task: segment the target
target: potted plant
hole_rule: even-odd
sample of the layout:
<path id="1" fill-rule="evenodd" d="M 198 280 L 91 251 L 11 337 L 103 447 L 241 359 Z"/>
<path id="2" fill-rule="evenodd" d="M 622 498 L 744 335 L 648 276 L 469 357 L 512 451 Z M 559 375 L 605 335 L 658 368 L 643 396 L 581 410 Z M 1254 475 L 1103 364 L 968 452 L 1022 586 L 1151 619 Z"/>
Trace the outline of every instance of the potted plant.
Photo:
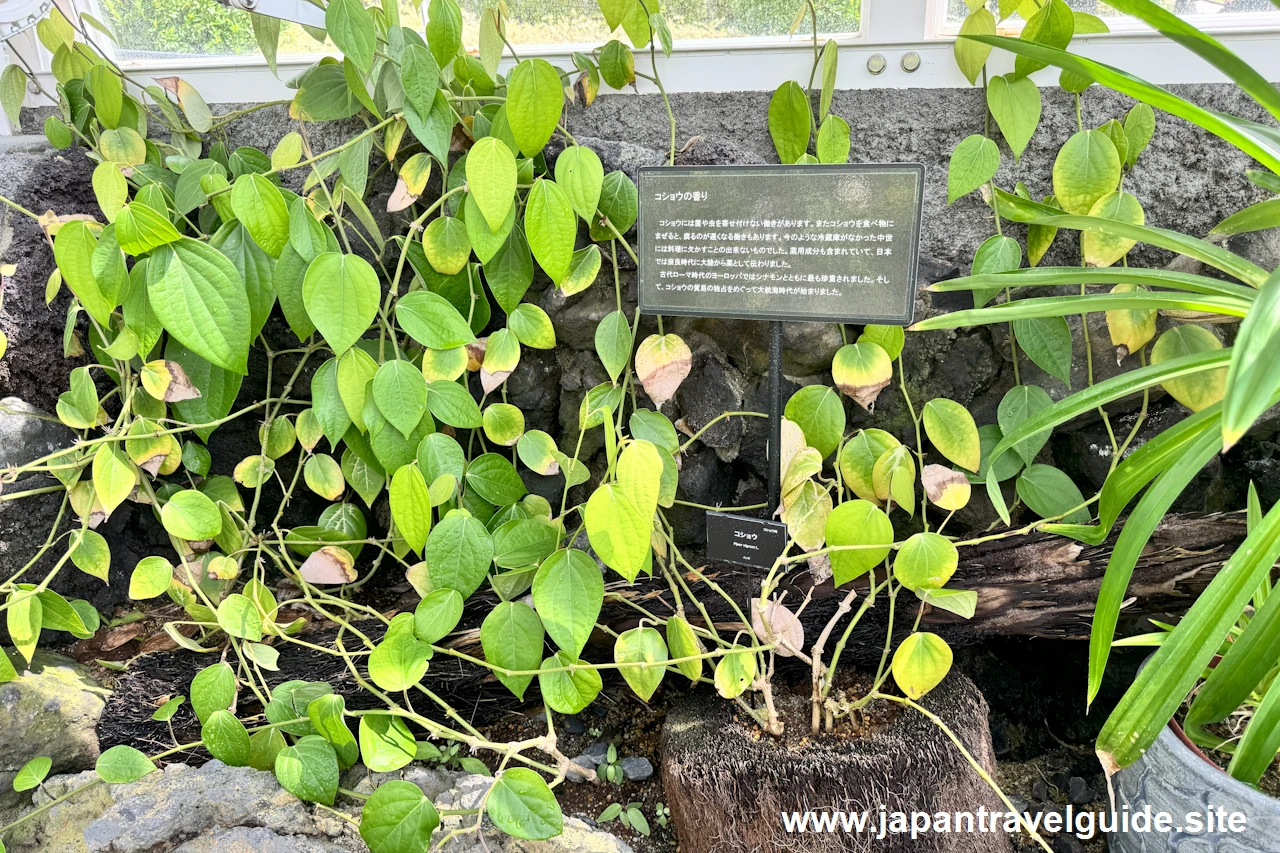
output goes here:
<path id="1" fill-rule="evenodd" d="M 1058 228 L 1081 231 L 1085 268 L 984 270 L 936 289 L 985 291 L 1079 285 L 1079 295 L 1021 298 L 925 320 L 918 327 L 933 329 L 1105 311 L 1120 358 L 1140 352 L 1156 337 L 1156 318 L 1164 312 L 1180 320 L 1162 332 L 1149 353 L 1151 364 L 1108 378 L 1047 407 L 1006 435 L 990 454 L 993 467 L 1015 446 L 1083 413 L 1115 402 L 1159 386 L 1191 413 L 1114 462 L 1098 499 L 1098 524 L 1055 524 L 1046 528 L 1085 542 L 1100 542 L 1137 497 L 1110 559 L 1092 626 L 1088 700 L 1096 697 L 1131 573 L 1145 544 L 1178 495 L 1214 456 L 1232 447 L 1280 397 L 1273 351 L 1277 343 L 1276 305 L 1280 276 L 1210 241 L 1144 225 L 1140 208 L 1113 196 L 1091 200 L 1079 193 L 1081 174 L 1071 156 L 1087 146 L 1107 155 L 1093 162 L 1128 164 L 1117 150 L 1135 139 L 1127 121 L 1120 134 L 1082 129 L 1060 153 L 1053 181 L 1061 209 L 991 187 L 996 215 L 1029 224 L 1028 238 Z M 1272 624 L 1271 570 L 1280 554 L 1276 533 L 1280 512 L 1263 514 L 1251 492 L 1249 535 L 1182 619 L 1155 634 L 1128 642 L 1159 647 L 1108 720 L 1098 739 L 1098 756 L 1111 781 L 1117 810 L 1167 812 L 1171 819 L 1146 826 L 1112 825 L 1113 844 L 1122 850 L 1175 849 L 1180 838 L 1229 836 L 1240 849 L 1272 850 L 1278 804 L 1255 787 L 1278 753 L 1271 716 L 1276 700 Z M 1001 47 L 1032 67 L 1061 67 L 1065 85 L 1103 85 L 1197 125 L 1258 160 L 1268 171 L 1248 172 L 1249 181 L 1273 192 L 1280 191 L 1280 148 L 1270 127 L 1205 109 L 1129 74 L 1023 35 L 1020 40 L 973 34 L 964 51 Z M 1149 0 L 1121 0 L 1112 6 L 1138 18 L 1217 67 L 1272 115 L 1280 116 L 1278 90 L 1220 43 Z M 1114 265 L 1138 241 L 1183 255 L 1216 272 L 1213 276 Z M 1211 239 L 1277 226 L 1274 201 L 1264 201 L 1223 220 L 1210 235 Z M 1195 321 L 1207 318 L 1240 324 L 1231 347 Z M 988 478 L 988 493 L 1002 515 L 1007 507 L 994 478 Z M 1217 751 L 1231 760 L 1210 763 L 1196 747 Z M 1229 734 L 1217 726 L 1230 716 L 1237 724 Z M 1222 826 L 1222 815 L 1240 814 L 1235 826 Z M 1111 293 L 1089 292 L 1094 285 L 1113 286 Z M 1173 719 L 1186 704 L 1182 726 Z M 1207 817 L 1206 805 L 1224 810 Z"/>
<path id="2" fill-rule="evenodd" d="M 791 731 L 821 740 L 889 708 L 893 732 L 863 769 L 918 782 L 900 808 L 955 807 L 980 797 L 1017 812 L 993 784 L 982 698 L 951 666 L 951 650 L 940 636 L 917 630 L 926 607 L 971 615 L 975 595 L 946 588 L 963 546 L 943 532 L 1010 438 L 948 399 L 912 400 L 901 368 L 902 330 L 868 325 L 836 355 L 831 384 L 806 386 L 788 402 L 782 504 L 791 544 L 749 602 L 733 599 L 681 552 L 663 512 L 675 504 L 683 441 L 662 408 L 690 371 L 691 352 L 677 334 L 639 335 L 640 317 L 625 310 L 619 267 L 636 214 L 636 187 L 561 126 L 566 91 L 589 106 L 602 79 L 618 89 L 643 76 L 661 87 L 654 55 L 672 41 L 664 17 L 639 3 L 609 25 L 627 36 L 575 57 L 576 75 L 528 58 L 500 76 L 505 20 L 501 3 L 483 11 L 479 56 L 462 50 L 460 9 L 453 0 L 432 0 L 426 39 L 400 24 L 396 5 L 334 0 L 326 9 L 327 32 L 343 55 L 320 60 L 297 77 L 289 114 L 300 123 L 269 152 L 224 144 L 223 130 L 248 111 L 216 116 L 193 87 L 175 76 L 142 85 L 97 52 L 90 28 L 55 11 L 37 28 L 59 80 L 45 132 L 55 147 L 84 146 L 100 216 L 43 215 L 4 201 L 42 226 L 57 262 L 49 298 L 70 290 L 67 344 L 82 342 L 90 363 L 72 370 L 55 412 L 77 443 L 5 470 L 0 483 L 45 473 L 63 509 L 39 553 L 0 583 L 10 643 L 29 662 L 43 629 L 90 637 L 101 627 L 98 611 L 53 589 L 61 571 L 108 579 L 112 543 L 95 529 L 129 501 L 153 514 L 168 546 L 130 566 L 129 597 L 180 609 L 163 627 L 176 646 L 211 658 L 188 688 L 201 739 L 148 755 L 127 744 L 103 752 L 94 784 L 134 782 L 158 762 L 199 745 L 221 761 L 271 772 L 297 797 L 331 808 L 341 797 L 338 774 L 358 761 L 378 773 L 402 769 L 439 739 L 491 758 L 496 778 L 481 801 L 443 831 L 435 806 L 412 784 L 388 782 L 363 801 L 358 827 L 372 849 L 408 853 L 491 825 L 518 838 L 551 838 L 563 824 L 553 791 L 573 764 L 558 748 L 556 717 L 584 710 L 614 670 L 646 701 L 667 678 L 709 683 L 766 739 L 788 732 L 774 680 L 780 658 L 795 657 L 809 669 Z M 554 348 L 557 331 L 531 290 L 537 273 L 563 296 L 612 285 L 618 308 L 598 324 L 595 349 L 608 379 L 582 395 L 576 434 L 564 446 L 506 400 L 506 384 L 529 351 Z M 546 733 L 516 742 L 493 741 L 429 687 L 429 668 L 442 657 L 485 670 L 522 701 L 536 679 L 546 711 Z M 823 86 L 811 94 L 792 81 L 777 92 L 767 121 L 787 162 L 847 160 L 849 125 L 828 112 L 836 59 L 832 43 L 814 55 Z M 872 605 L 916 617 L 905 637 L 890 617 L 874 674 L 850 689 L 838 664 L 850 634 Z M 828 568 L 843 600 L 810 644 L 798 629 L 802 602 L 786 599 L 783 581 L 804 567 Z M 895 361 L 911 421 L 910 444 L 873 428 L 847 435 L 843 394 L 868 410 L 893 379 Z M 330 683 L 272 678 L 281 656 L 302 649 L 336 658 L 375 707 L 351 707 Z M 386 615 L 360 596 L 376 576 L 405 578 L 422 599 L 413 610 Z M 665 579 L 679 605 L 674 613 L 651 612 L 619 592 L 645 572 Z M 252 423 L 255 453 L 216 459 L 209 436 Z M 622 632 L 597 623 L 606 600 L 639 610 L 639 624 Z M 369 208 L 376 174 L 397 176 L 385 204 L 394 232 Z M 1086 502 L 1068 493 L 1038 507 L 1047 518 L 1071 520 Z M 312 149 L 315 124 L 350 120 L 338 145 Z M 464 621 L 478 628 L 480 655 L 447 640 Z M 712 619 L 702 602 L 718 595 L 739 619 L 726 626 Z M 586 648 L 593 630 L 612 632 L 611 654 L 602 659 Z M 690 804 L 671 802 L 671 815 L 696 844 Z M 332 642 L 318 644 L 303 629 L 315 619 L 333 626 Z M 910 850 L 920 829 L 890 827 L 891 843 Z M 602 448 L 594 478 L 581 452 L 587 435 Z M 633 48 L 649 50 L 651 74 L 636 70 Z M 919 748 L 935 771 L 900 759 Z M 367 516 L 385 492 L 388 522 Z M 557 133 L 568 143 L 552 160 L 547 145 Z M 274 54 L 270 27 L 260 27 L 264 53 Z M 177 698 L 155 712 L 164 721 L 182 704 Z M 968 850 L 962 832 L 938 842 Z M 0 655 L 0 681 L 18 676 Z"/>

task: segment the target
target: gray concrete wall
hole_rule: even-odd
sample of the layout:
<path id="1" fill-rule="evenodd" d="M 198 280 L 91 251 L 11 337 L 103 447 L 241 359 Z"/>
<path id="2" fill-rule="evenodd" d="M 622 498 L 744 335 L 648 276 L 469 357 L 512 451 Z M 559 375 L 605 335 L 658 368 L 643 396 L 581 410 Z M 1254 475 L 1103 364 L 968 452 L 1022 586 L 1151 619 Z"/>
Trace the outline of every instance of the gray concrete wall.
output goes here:
<path id="1" fill-rule="evenodd" d="M 981 90 L 880 89 L 836 91 L 831 109 L 852 125 L 852 162 L 921 162 L 927 167 L 923 253 L 963 266 L 993 229 L 981 220 L 989 214 L 976 194 L 946 207 L 947 165 L 952 147 L 967 135 L 983 131 L 984 106 Z M 1221 218 L 1266 195 L 1245 180 L 1244 169 L 1256 166 L 1251 159 L 1179 118 L 1159 113 L 1156 136 L 1125 185 L 1146 207 L 1148 223 L 1202 236 Z M 709 151 L 698 159 L 751 163 L 778 162 L 767 129 L 768 92 L 681 94 L 672 97 L 679 146 L 695 135 Z M 654 149 L 665 149 L 670 126 L 658 96 L 602 97 L 588 109 L 571 111 L 566 125 L 571 133 L 606 139 L 624 139 Z M 1002 142 L 1003 165 L 996 182 L 1006 188 L 1021 179 L 1037 199 L 1051 192 L 1051 170 L 1058 148 L 1077 129 L 1073 97 L 1056 87 L 1042 90 L 1043 113 L 1040 127 L 1018 164 Z M 1213 109 L 1273 124 L 1265 112 L 1232 85 L 1172 86 L 1176 94 Z M 1081 96 L 1084 127 L 1096 127 L 1112 118 L 1122 118 L 1133 101 L 1096 85 Z M 1062 242 L 1059 262 L 1079 262 Z"/>

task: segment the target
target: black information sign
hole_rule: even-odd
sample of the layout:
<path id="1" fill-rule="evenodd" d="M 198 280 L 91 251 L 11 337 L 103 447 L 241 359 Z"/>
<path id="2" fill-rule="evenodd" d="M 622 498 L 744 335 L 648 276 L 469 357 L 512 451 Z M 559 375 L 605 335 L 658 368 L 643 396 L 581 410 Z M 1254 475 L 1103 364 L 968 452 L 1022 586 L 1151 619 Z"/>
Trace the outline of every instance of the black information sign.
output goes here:
<path id="1" fill-rule="evenodd" d="M 706 516 L 707 532 L 707 556 L 709 560 L 729 562 L 770 570 L 776 560 L 784 551 L 788 540 L 786 527 L 784 523 L 738 515 L 709 511 Z"/>
<path id="2" fill-rule="evenodd" d="M 920 164 L 843 165 L 648 167 L 639 169 L 639 306 L 641 313 L 769 320 L 838 322 L 908 325 L 913 317 L 925 171 Z"/>

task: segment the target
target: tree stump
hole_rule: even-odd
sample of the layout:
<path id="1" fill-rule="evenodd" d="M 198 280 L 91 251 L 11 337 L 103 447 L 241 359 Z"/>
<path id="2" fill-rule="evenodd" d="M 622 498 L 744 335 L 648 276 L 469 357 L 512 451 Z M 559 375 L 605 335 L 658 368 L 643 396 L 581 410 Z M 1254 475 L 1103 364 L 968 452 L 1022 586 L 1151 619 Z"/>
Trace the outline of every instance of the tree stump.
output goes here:
<path id="1" fill-rule="evenodd" d="M 728 853 L 870 851 L 878 853 L 1007 853 L 1013 848 L 1001 821 L 996 831 L 930 832 L 888 834 L 879 839 L 882 809 L 888 826 L 895 812 L 920 812 L 952 814 L 1003 811 L 1002 803 L 941 730 L 920 714 L 906 707 L 885 726 L 857 739 L 836 739 L 823 734 L 798 746 L 777 742 L 757 728 L 729 702 L 699 690 L 686 696 L 669 712 L 662 734 L 662 780 L 683 853 Z M 921 702 L 942 719 L 990 775 L 994 775 L 995 759 L 989 732 L 987 703 L 973 683 L 955 670 Z M 846 831 L 838 822 L 835 831 L 786 830 L 784 814 L 810 812 L 870 813 L 864 831 Z"/>

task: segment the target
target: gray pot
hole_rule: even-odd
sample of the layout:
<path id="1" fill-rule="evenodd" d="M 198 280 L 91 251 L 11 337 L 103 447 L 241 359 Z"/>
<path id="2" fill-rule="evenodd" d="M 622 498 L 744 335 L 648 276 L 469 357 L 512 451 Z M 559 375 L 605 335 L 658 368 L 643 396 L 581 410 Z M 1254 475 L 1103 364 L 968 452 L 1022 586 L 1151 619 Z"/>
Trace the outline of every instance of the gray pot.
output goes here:
<path id="1" fill-rule="evenodd" d="M 1114 832 L 1109 835 L 1110 850 L 1114 853 L 1275 853 L 1280 850 L 1280 802 L 1236 780 L 1190 748 L 1172 727 L 1166 727 L 1154 743 L 1138 761 L 1112 776 L 1116 810 L 1121 813 L 1127 807 L 1131 815 L 1149 808 L 1151 814 L 1168 813 L 1171 817 L 1172 829 L 1168 831 Z M 1225 815 L 1236 813 L 1244 815 L 1243 832 L 1234 832 L 1230 826 L 1218 827 L 1217 809 Z M 1197 813 L 1202 823 L 1197 829 L 1186 817 Z M 1205 813 L 1211 807 L 1215 813 L 1211 831 Z"/>

